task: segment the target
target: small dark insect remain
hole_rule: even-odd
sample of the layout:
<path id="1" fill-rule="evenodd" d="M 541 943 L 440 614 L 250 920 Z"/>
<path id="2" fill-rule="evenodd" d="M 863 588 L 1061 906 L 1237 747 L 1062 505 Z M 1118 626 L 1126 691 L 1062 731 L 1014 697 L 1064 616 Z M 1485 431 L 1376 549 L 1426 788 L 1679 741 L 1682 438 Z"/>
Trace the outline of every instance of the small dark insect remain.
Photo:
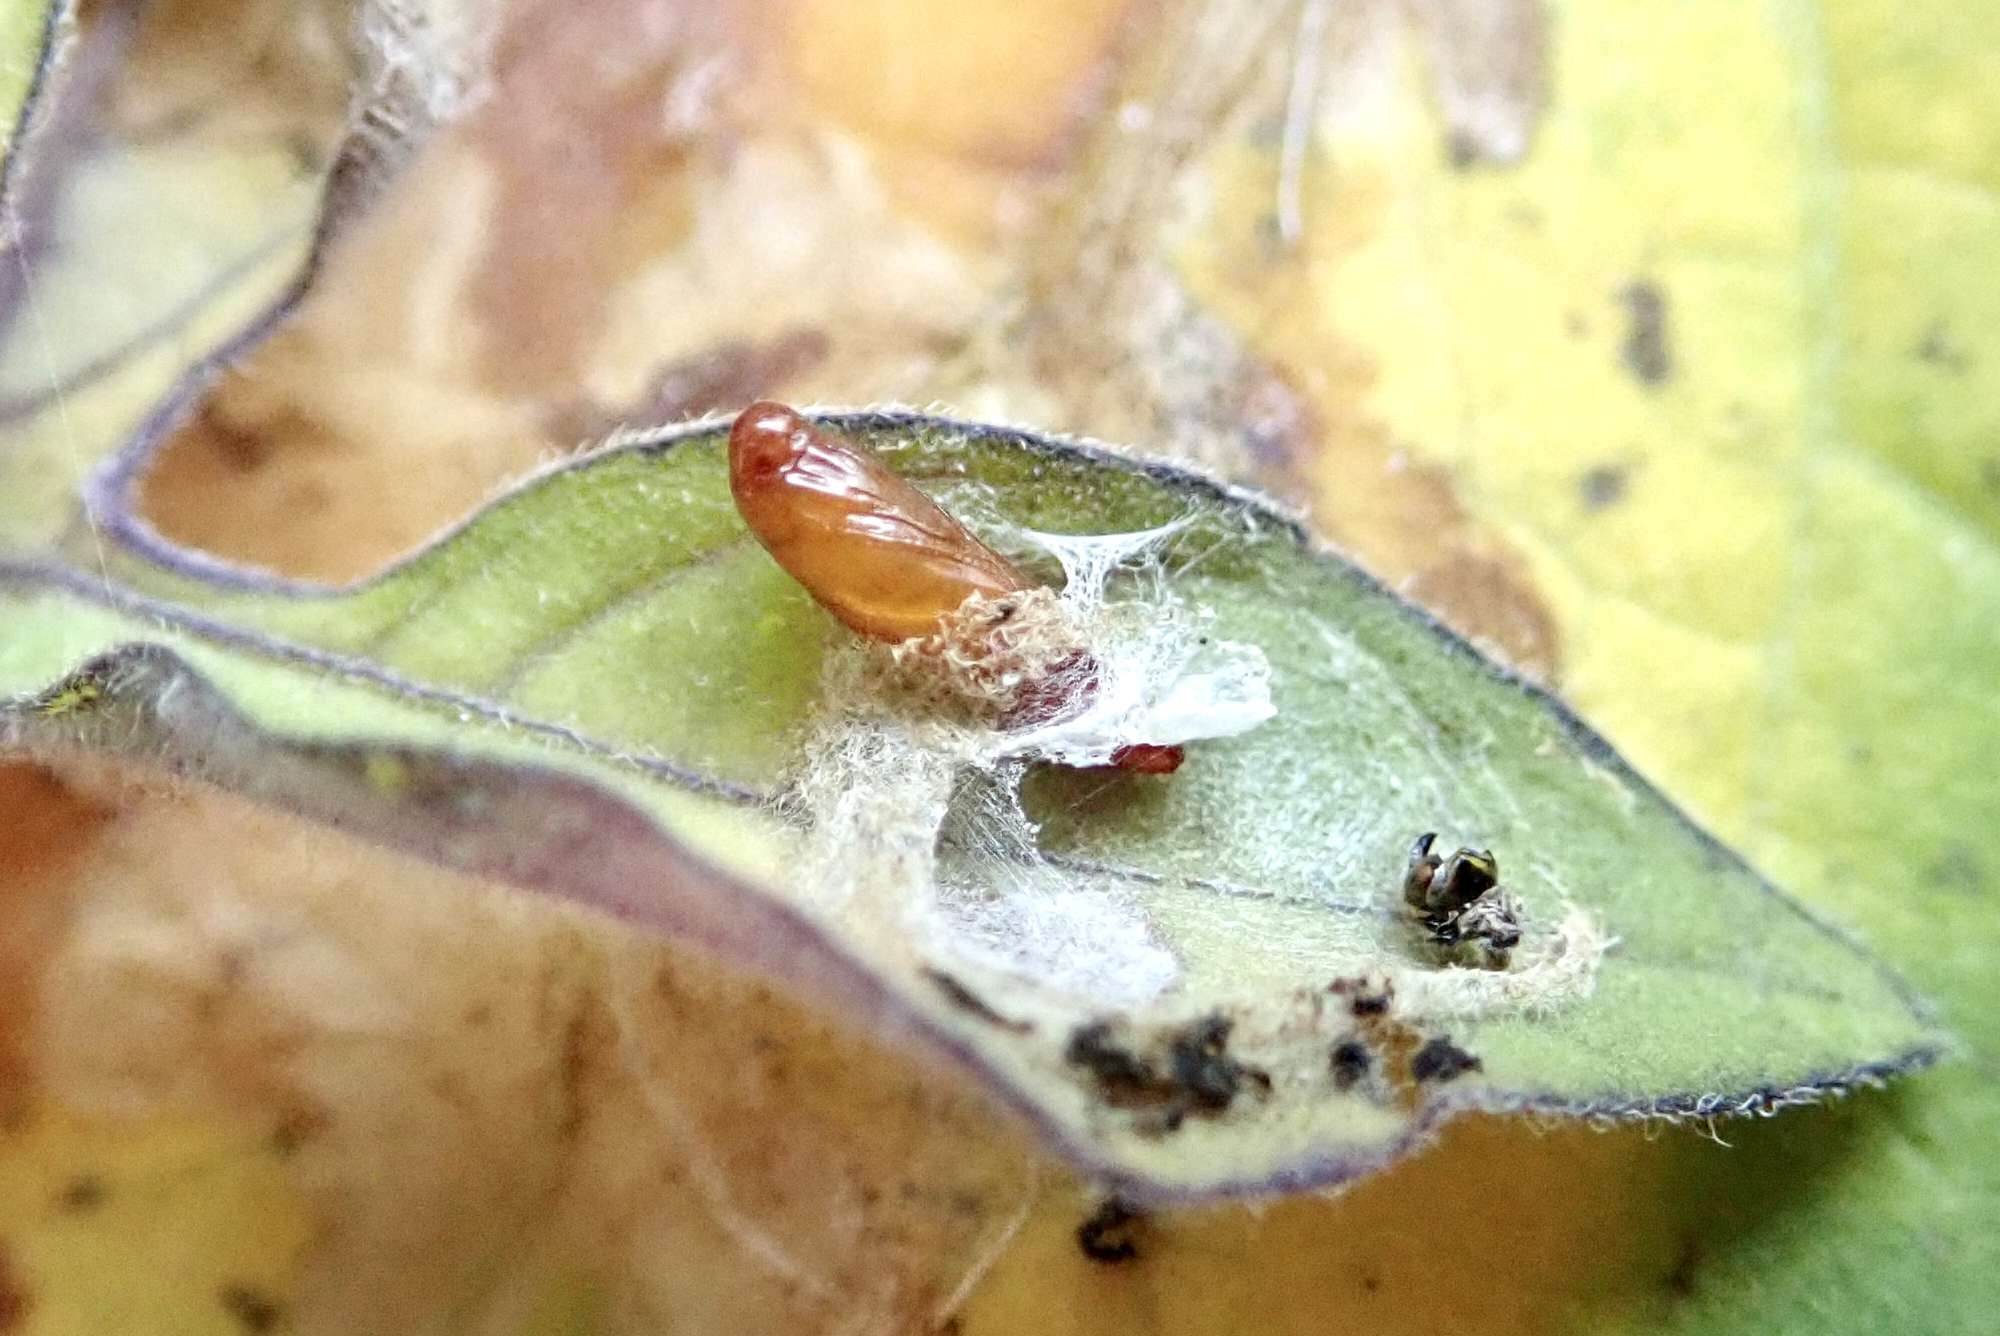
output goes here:
<path id="1" fill-rule="evenodd" d="M 1114 1265 L 1138 1259 L 1139 1251 L 1135 1237 L 1137 1227 L 1143 1224 L 1143 1215 L 1114 1197 L 1107 1199 L 1077 1227 L 1076 1236 L 1079 1249 L 1087 1258 L 1101 1264 Z"/>
<path id="2" fill-rule="evenodd" d="M 1336 978 L 1328 987 L 1328 992 L 1347 999 L 1351 1014 L 1358 1019 L 1381 1016 L 1387 1013 L 1392 1003 L 1394 990 L 1392 982 L 1386 979 L 1374 981 L 1364 977 Z"/>
<path id="3" fill-rule="evenodd" d="M 1115 1102 L 1128 1101 L 1146 1096 L 1159 1085 L 1159 1077 L 1150 1064 L 1115 1039 L 1111 1027 L 1106 1021 L 1087 1023 L 1073 1031 L 1065 1053 L 1065 1061 L 1090 1073 L 1107 1096 Z"/>
<path id="4" fill-rule="evenodd" d="M 1498 863 L 1492 852 L 1461 848 L 1447 859 L 1442 859 L 1432 850 L 1438 834 L 1428 831 L 1419 837 L 1412 847 L 1403 886 L 1406 903 L 1430 916 L 1455 914 L 1498 884 Z"/>
<path id="5" fill-rule="evenodd" d="M 1479 1070 L 1483 1065 L 1479 1058 L 1454 1044 L 1447 1037 L 1439 1036 L 1428 1041 L 1412 1056 L 1410 1069 L 1412 1078 L 1419 1083 L 1442 1083 L 1451 1081 L 1471 1071 Z"/>
<path id="6" fill-rule="evenodd" d="M 1089 1073 L 1107 1104 L 1145 1110 L 1145 1130 L 1162 1133 L 1176 1132 L 1189 1114 L 1217 1115 L 1227 1110 L 1246 1088 L 1268 1095 L 1272 1085 L 1267 1072 L 1230 1054 L 1228 1046 L 1234 1022 L 1217 1012 L 1190 1022 L 1169 1035 L 1160 1061 L 1139 1054 L 1117 1039 L 1110 1022 L 1094 1021 L 1074 1030 L 1065 1051 L 1065 1061 Z"/>
<path id="7" fill-rule="evenodd" d="M 1262 1070 L 1239 1061 L 1228 1053 L 1227 1046 L 1234 1022 L 1219 1014 L 1211 1014 L 1190 1024 L 1174 1038 L 1168 1050 L 1174 1079 L 1189 1102 L 1199 1109 L 1212 1111 L 1226 1109 L 1246 1083 L 1268 1091 L 1270 1079 Z"/>
<path id="8" fill-rule="evenodd" d="M 1442 860 L 1433 850 L 1437 833 L 1428 831 L 1416 840 L 1411 850 L 1403 882 L 1404 901 L 1419 913 L 1433 940 L 1461 957 L 1465 963 L 1492 969 L 1504 969 L 1521 939 L 1518 901 L 1500 884 L 1498 863 L 1491 851 L 1462 848 Z"/>
<path id="9" fill-rule="evenodd" d="M 1335 1043 L 1330 1054 L 1330 1065 L 1336 1089 L 1347 1091 L 1367 1077 L 1372 1063 L 1371 1054 L 1366 1044 L 1358 1038 L 1350 1037 Z"/>
<path id="10" fill-rule="evenodd" d="M 1674 374 L 1674 361 L 1669 341 L 1667 296 L 1657 283 L 1639 278 L 1626 286 L 1617 294 L 1628 313 L 1629 322 L 1621 356 L 1627 368 L 1644 385 L 1650 388 L 1665 384 Z"/>

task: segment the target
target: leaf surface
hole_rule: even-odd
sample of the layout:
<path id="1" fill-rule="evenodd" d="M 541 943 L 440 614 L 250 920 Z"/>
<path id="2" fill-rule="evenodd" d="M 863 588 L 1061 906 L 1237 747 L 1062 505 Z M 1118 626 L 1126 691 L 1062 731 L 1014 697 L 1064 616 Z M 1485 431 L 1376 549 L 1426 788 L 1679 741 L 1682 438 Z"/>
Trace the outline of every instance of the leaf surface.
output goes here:
<path id="1" fill-rule="evenodd" d="M 1189 478 L 1029 436 L 904 414 L 828 419 L 1014 547 L 1024 530 L 1104 534 L 1181 523 L 1155 577 L 1177 602 L 1212 614 L 1206 635 L 1259 646 L 1271 664 L 1277 719 L 1240 738 L 1196 744 L 1189 766 L 1165 781 L 1047 770 L 1031 777 L 1026 796 L 1062 890 L 1030 908 L 1058 920 L 1102 904 L 1129 915 L 1174 962 L 1174 983 L 1144 1006 L 1036 976 L 1031 958 L 994 964 L 963 946 L 977 911 L 1011 903 L 1005 869 L 942 867 L 956 891 L 904 887 L 890 906 L 816 904 L 812 885 L 776 873 L 801 835 L 754 800 L 782 795 L 805 767 L 825 647 L 844 636 L 748 537 L 728 502 L 720 427 L 700 426 L 628 443 L 547 472 L 381 578 L 341 592 L 211 584 L 201 570 L 146 576 L 176 601 L 93 605 L 89 582 L 13 577 L 5 688 L 19 696 L 17 740 L 48 747 L 101 708 L 172 718 L 156 703 L 183 664 L 258 736 L 339 749 L 362 780 L 390 765 L 378 803 L 400 799 L 405 749 L 562 771 L 639 809 L 663 846 L 685 842 L 752 883 L 730 893 L 790 921 L 821 972 L 879 977 L 891 1002 L 945 1035 L 1086 1162 L 1144 1192 L 1196 1192 L 1345 1177 L 1452 1108 L 1528 1106 L 1612 1114 L 1700 1113 L 1777 1103 L 1927 1061 L 1939 1042 L 1899 982 L 1693 827 L 1557 703 L 1509 676 L 1253 501 Z M 1214 1010 L 1236 1020 L 1233 1055 L 1271 1073 L 1273 1091 L 1166 1135 L 1112 1103 L 1065 1054 L 1078 1027 L 1129 1008 L 1139 1048 Z M 1398 906 L 1401 866 L 1414 835 L 1437 828 L 1493 848 L 1532 917 L 1516 969 L 1491 973 L 1446 967 Z M 1391 1012 L 1417 1043 L 1446 1036 L 1482 1066 L 1420 1089 L 1404 1074 L 1347 1094 L 1334 1088 L 1331 1046 L 1359 1031 L 1333 981 L 1390 973 L 1401 993 Z M 670 930 L 727 912 L 648 905 L 645 889 L 580 891 L 547 849 L 517 876 Z M 180 661 L 157 683 L 115 658 L 76 679 L 75 665 L 139 642 L 165 645 Z M 996 1024 L 931 981 L 944 972 L 1030 1028 Z M 201 766 L 203 729 L 179 727 L 157 743 Z M 278 797 L 324 811 L 311 776 L 276 780 Z M 910 914 L 944 916 L 941 939 L 908 941 Z M 736 940 L 723 946 L 769 968 L 802 968 Z M 1383 1072 L 1397 1074 L 1396 1037 L 1372 1037 Z M 590 820 L 565 856 L 590 861 Z M 1600 963 L 1590 933 L 1618 938 Z"/>
<path id="2" fill-rule="evenodd" d="M 209 393 L 156 474 L 143 511 L 183 539 L 306 573 L 352 577 L 464 509 L 503 470 L 580 438 L 573 397 L 595 417 L 725 406 L 786 380 L 799 398 L 956 398 L 987 413 L 1141 442 L 1283 490 L 1376 571 L 1565 692 L 1680 799 L 1941 996 L 1976 1055 L 1888 1098 L 1727 1132 L 1733 1151 L 1686 1139 L 1558 1134 L 1474 1121 L 1335 1202 L 1296 1198 L 1264 1216 L 1201 1212 L 1163 1222 L 1140 1302 L 1105 1313 L 1103 1275 L 1075 1249 L 1079 1204 L 1053 1193 L 965 1316 L 968 1331 L 1047 1329 L 1073 1287 L 1095 1330 L 1314 1329 L 1329 1287 L 1378 1330 L 1543 1330 L 1590 1303 L 1588 1323 L 1644 1330 L 1971 1326 L 1992 1308 L 1994 1184 L 1976 1155 L 1992 1113 L 1986 950 L 1971 905 L 1992 873 L 1977 844 L 1994 792 L 1975 778 L 1995 745 L 1983 451 L 1992 423 L 1992 139 L 1980 20 L 1960 7 L 1840 3 L 1635 9 L 1551 4 L 1175 8 L 1146 27 L 1079 154 L 1065 100 L 969 77 L 1012 35 L 1054 86 L 1087 70 L 1114 7 L 1083 0 L 952 38 L 896 3 L 804 5 L 786 58 L 845 149 L 838 173 L 759 133 L 725 171 L 700 149 L 667 171 L 617 110 L 633 100 L 616 69 L 593 104 L 577 46 L 542 39 L 544 87 L 512 68 L 500 84 L 526 113 L 445 152 L 409 207 L 431 230 L 359 253 L 283 340 Z M 157 378 L 99 416 L 84 389 L 67 396 L 72 428 L 1 456 L 4 541 L 29 543 L 68 528 L 72 561 L 100 570 L 70 489 L 175 373 L 164 359 Z M 170 577 L 112 543 L 105 561 L 167 600 L 256 606 L 256 639 L 355 647 L 335 618 Z M 1026 252 L 1036 320 L 994 333 L 986 246 L 1051 169 L 1068 173 Z M 379 706 L 314 719 L 321 683 L 275 691 L 255 654 L 230 687 L 271 722 L 327 738 Z M 1474 1237 L 1518 1240 L 1501 1269 L 1441 1273 L 1421 1244 L 1447 1214 Z M 175 639 L 186 612 L 94 623 L 86 590 L 59 618 L 97 633 Z M 753 823 L 705 851 L 754 875 L 765 830 Z M 217 846 L 270 830 L 213 803 L 197 808 Z M 286 888 L 339 878 L 352 849 L 301 862 Z M 564 743 L 530 734 L 514 767 L 570 764 Z M 651 723 L 720 759 L 729 740 L 667 717 Z M 478 666 L 448 655 L 419 679 L 491 685 Z M 551 1310 L 613 1328 L 583 1285 Z M 857 84 L 843 70 L 902 55 L 896 77 Z M 940 369 L 936 351 L 972 329 L 974 354 Z M 1650 348 L 1633 291 L 1664 301 Z M 658 404 L 618 407 L 660 368 Z M 342 614 L 378 627 L 403 615 L 384 604 Z M 406 1287 L 442 1281 L 435 1266 L 399 1269 Z M 543 418 L 546 439 L 515 440 L 519 422 Z M 286 1208 L 258 1236 L 294 1238 Z M 369 1088 L 415 1080 L 416 1057 Z"/>

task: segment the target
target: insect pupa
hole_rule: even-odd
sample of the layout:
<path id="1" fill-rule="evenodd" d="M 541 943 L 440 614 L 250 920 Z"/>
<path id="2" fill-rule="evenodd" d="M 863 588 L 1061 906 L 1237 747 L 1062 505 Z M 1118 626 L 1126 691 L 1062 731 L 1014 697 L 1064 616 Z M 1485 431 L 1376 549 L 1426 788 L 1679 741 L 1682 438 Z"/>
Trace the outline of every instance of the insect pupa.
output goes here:
<path id="1" fill-rule="evenodd" d="M 1491 851 L 1462 848 L 1445 859 L 1433 851 L 1435 832 L 1420 835 L 1410 853 L 1402 888 L 1406 902 L 1420 914 L 1434 941 L 1469 957 L 1471 962 L 1485 968 L 1504 969 L 1521 939 L 1520 908 L 1513 894 L 1499 884 L 1499 865 Z"/>
<path id="2" fill-rule="evenodd" d="M 747 407 L 733 423 L 728 441 L 731 493 L 746 525 L 777 563 L 838 621 L 865 638 L 900 643 L 932 635 L 971 598 L 1000 599 L 1039 587 L 1013 562 L 987 545 L 925 493 L 864 450 L 820 429 L 789 406 L 764 400 Z M 1112 765 L 1141 774 L 1170 774 L 1185 757 L 1179 745 L 1132 744 L 1113 753 Z M 1047 701 L 1031 686 L 1021 694 L 1035 716 L 1051 717 L 1082 701 Z M 1085 670 L 1063 673 L 1069 693 L 1089 689 L 1088 651 L 1079 646 L 1074 658 Z"/>
<path id="3" fill-rule="evenodd" d="M 775 560 L 839 621 L 863 636 L 894 642 L 936 631 L 940 619 L 976 595 L 995 597 L 1032 588 L 1033 583 L 1009 561 L 986 545 L 922 491 L 861 450 L 822 431 L 788 406 L 760 401 L 739 414 L 729 436 L 731 493 L 747 525 Z"/>

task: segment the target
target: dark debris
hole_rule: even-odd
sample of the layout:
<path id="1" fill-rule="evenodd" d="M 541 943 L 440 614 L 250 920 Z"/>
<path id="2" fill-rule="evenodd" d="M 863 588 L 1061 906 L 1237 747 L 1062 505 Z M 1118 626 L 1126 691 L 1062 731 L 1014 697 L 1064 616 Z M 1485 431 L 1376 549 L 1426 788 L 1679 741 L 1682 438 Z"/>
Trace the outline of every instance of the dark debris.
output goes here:
<path id="1" fill-rule="evenodd" d="M 927 967 L 921 971 L 925 978 L 935 985 L 952 1005 L 998 1028 L 1014 1033 L 1030 1033 L 1034 1028 L 1031 1023 L 1007 1017 L 997 1011 L 957 978 L 943 971 Z"/>
<path id="2" fill-rule="evenodd" d="M 1446 1083 L 1472 1071 L 1480 1070 L 1483 1064 L 1479 1058 L 1452 1043 L 1447 1037 L 1440 1036 L 1427 1041 L 1411 1059 L 1410 1073 L 1413 1079 L 1420 1083 Z"/>
<path id="3" fill-rule="evenodd" d="M 1625 498 L 1629 480 L 1627 471 L 1622 465 L 1609 464 L 1592 467 L 1578 479 L 1578 488 L 1585 512 L 1597 513 L 1617 504 Z"/>
<path id="4" fill-rule="evenodd" d="M 1186 1098 L 1197 1108 L 1206 1111 L 1219 1111 L 1228 1107 L 1247 1083 L 1268 1090 L 1270 1085 L 1268 1074 L 1231 1056 L 1226 1048 L 1234 1023 L 1217 1012 L 1193 1022 L 1172 1039 L 1169 1049 L 1173 1078 Z"/>
<path id="5" fill-rule="evenodd" d="M 1674 362 L 1669 344 L 1667 299 L 1658 285 L 1649 279 L 1636 279 L 1620 290 L 1618 297 L 1626 309 L 1629 323 L 1620 355 L 1625 366 L 1643 385 L 1652 388 L 1665 384 L 1674 374 Z"/>
<path id="6" fill-rule="evenodd" d="M 1076 1236 L 1079 1249 L 1089 1260 L 1107 1265 L 1114 1265 L 1136 1260 L 1140 1254 L 1135 1234 L 1144 1221 L 1143 1215 L 1113 1196 L 1107 1199 L 1077 1227 Z"/>
<path id="7" fill-rule="evenodd" d="M 1151 1065 L 1116 1040 L 1109 1022 L 1095 1021 L 1079 1027 L 1073 1032 L 1065 1052 L 1065 1061 L 1090 1073 L 1107 1099 L 1114 1103 L 1127 1103 L 1146 1099 L 1160 1085 L 1160 1078 Z"/>
<path id="8" fill-rule="evenodd" d="M 1348 1090 L 1367 1077 L 1372 1064 L 1372 1057 L 1367 1044 L 1357 1037 L 1350 1037 L 1335 1043 L 1330 1054 L 1330 1065 L 1336 1090 Z"/>
<path id="9" fill-rule="evenodd" d="M 1149 1131 L 1175 1132 L 1190 1113 L 1213 1117 L 1226 1111 L 1246 1089 L 1267 1095 L 1272 1085 L 1267 1071 L 1234 1057 L 1228 1049 L 1234 1021 L 1214 1012 L 1167 1034 L 1162 1063 L 1136 1052 L 1117 1037 L 1110 1022 L 1095 1021 L 1076 1028 L 1065 1051 L 1065 1061 L 1091 1074 L 1101 1097 L 1114 1106 L 1148 1110 L 1153 1119 Z"/>
<path id="10" fill-rule="evenodd" d="M 1377 981 L 1362 977 L 1337 978 L 1328 985 L 1328 993 L 1347 999 L 1351 1014 L 1357 1019 L 1385 1015 L 1393 1002 L 1393 984 L 1387 979 Z"/>

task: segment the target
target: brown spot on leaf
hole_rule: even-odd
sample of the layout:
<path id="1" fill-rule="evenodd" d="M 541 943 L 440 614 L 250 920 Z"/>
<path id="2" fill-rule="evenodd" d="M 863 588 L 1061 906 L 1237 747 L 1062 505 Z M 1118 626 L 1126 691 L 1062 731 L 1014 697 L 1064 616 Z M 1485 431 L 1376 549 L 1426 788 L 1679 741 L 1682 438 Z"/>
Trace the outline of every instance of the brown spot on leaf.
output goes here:
<path id="1" fill-rule="evenodd" d="M 258 1287 L 242 1283 L 231 1283 L 223 1286 L 218 1293 L 218 1300 L 225 1311 L 236 1321 L 243 1331 L 256 1336 L 275 1330 L 283 1315 L 282 1305 Z"/>
<path id="2" fill-rule="evenodd" d="M 112 868 L 143 896 L 207 908 L 221 886 L 276 912 L 275 922 L 369 925 L 368 986 L 404 1009 L 410 1044 L 349 1067 L 336 1037 L 337 1089 L 310 1078 L 313 1050 L 296 1042 L 303 1026 L 283 1004 L 235 1007 L 230 1031 L 161 1046 L 150 1023 L 135 1039 L 66 1029 L 155 1083 L 213 1078 L 190 1070 L 190 1053 L 227 1082 L 203 1086 L 272 1124 L 284 1109 L 323 1098 L 336 1131 L 312 1148 L 308 1179 L 336 1185 L 339 1209 L 312 1238 L 314 1252 L 351 1282 L 312 1297 L 335 1331 L 370 1330 L 369 1314 L 418 1311 L 549 1201 L 576 1157 L 556 1142 L 564 1026 L 587 988 L 618 1009 L 617 1057 L 589 1065 L 585 1138 L 611 1169 L 584 1207 L 598 1218 L 652 1230 L 696 1222 L 701 1256 L 738 1259 L 731 1231 L 708 1223 L 706 1175 L 724 1171 L 738 1208 L 835 1279 L 824 1296 L 725 1263 L 689 1280 L 698 1304 L 749 1313 L 746 1330 L 819 1331 L 866 1304 L 894 1331 L 920 1331 L 1032 1182 L 1040 1152 L 967 1075 L 911 1060 L 908 1050 L 721 965 L 705 954 L 577 923 L 573 914 L 535 902 L 495 913 L 494 888 L 228 794 L 162 782 L 153 800 L 120 797 L 119 819 L 93 845 L 91 869 Z M 304 1320 L 279 1276 L 256 1268 L 195 1277 L 213 1331 L 243 1333 L 268 1310 L 274 1336 Z M 458 1020 L 473 995 L 494 999 L 507 1034 L 463 1044 Z M 544 1017 L 536 981 L 551 956 L 568 963 Z M 668 1010 L 647 985 L 670 964 L 685 1011 Z M 639 879 L 682 895 L 694 874 L 649 867 Z M 770 1035 L 793 1074 L 776 1082 L 753 1041 Z M 674 1101 L 663 1125 L 643 1096 L 652 1087 Z M 873 1184 L 882 1198 L 857 1218 L 860 1186 Z M 217 1301 L 225 1280 L 241 1287 L 231 1314 Z M 922 1200 L 898 1202 L 896 1184 L 920 1183 Z M 981 1198 L 988 1210 L 976 1221 L 958 1213 Z"/>
<path id="3" fill-rule="evenodd" d="M 1243 479 L 1310 507 L 1317 527 L 1380 575 L 1528 674 L 1553 679 L 1560 663 L 1557 632 L 1522 559 L 1499 533 L 1465 513 L 1445 472 L 1411 464 L 1406 446 L 1370 407 L 1380 372 L 1368 350 L 1339 341 L 1316 297 L 1315 272 L 1330 272 L 1393 225 L 1395 189 L 1364 170 L 1341 177 L 1337 207 L 1313 209 L 1299 245 L 1273 246 L 1266 224 L 1279 182 L 1249 171 L 1217 194 L 1223 208 L 1192 252 L 1176 240 L 1178 186 L 1213 144 L 1244 134 L 1249 115 L 1275 116 L 1286 106 L 1291 63 L 1268 59 L 1297 33 L 1296 13 L 1271 10 L 1252 21 L 1202 28 L 1185 12 L 1171 15 L 1168 34 L 1148 31 L 1139 50 L 1161 54 L 1132 64 L 1113 104 L 1136 110 L 1131 124 L 1107 116 L 1100 143 L 1032 243 L 1025 316 L 1007 339 L 989 340 L 987 379 L 1024 379 L 1057 404 L 1042 415 Z M 1431 70 L 1448 126 L 1486 160 L 1507 161 L 1525 150 L 1545 96 L 1547 23 L 1538 0 L 1426 0 L 1412 9 L 1432 51 Z M 1335 88 L 1350 65 L 1379 58 L 1381 14 L 1369 7 L 1333 7 L 1326 19 L 1320 85 Z M 1172 271 L 1157 261 L 1179 255 Z"/>
<path id="4" fill-rule="evenodd" d="M 0 1333 L 13 1331 L 26 1319 L 32 1309 L 33 1297 L 12 1270 L 11 1256 L 4 1242 L 0 1242 Z"/>
<path id="5" fill-rule="evenodd" d="M 1628 370 L 1646 387 L 1653 388 L 1664 384 L 1673 376 L 1674 362 L 1669 341 L 1667 297 L 1657 284 L 1647 279 L 1636 279 L 1619 291 L 1618 299 L 1625 308 L 1628 321 L 1626 335 L 1621 348 L 1621 357 Z"/>
<path id="6" fill-rule="evenodd" d="M 1165 265 L 1182 225 L 1182 185 L 1211 145 L 1243 129 L 1237 118 L 1284 104 L 1286 69 L 1270 58 L 1295 26 L 1276 9 L 1228 23 L 1204 22 L 1191 10 L 1132 5 L 1125 59 L 1103 105 L 1117 109 L 1095 118 L 1093 138 L 1053 207 L 1042 211 L 1024 245 L 1026 298 L 1014 327 L 982 340 L 974 355 L 987 363 L 968 378 L 1020 387 L 1030 400 L 1054 400 L 1037 414 L 1112 440 L 1143 441 L 1153 451 L 1249 480 L 1282 495 L 1297 495 L 1297 470 L 1313 438 L 1306 396 L 1237 332 L 1252 326 L 1190 293 Z M 1295 254 L 1272 246 L 1271 193 L 1231 192 L 1255 213 L 1229 229 L 1242 253 L 1232 260 L 1257 283 L 1284 286 Z M 1337 13 L 1331 28 L 1360 26 Z"/>
<path id="7" fill-rule="evenodd" d="M 560 1058 L 560 1114 L 557 1127 L 558 1138 L 564 1144 L 573 1143 L 580 1135 L 591 1106 L 590 1090 L 592 1075 L 616 1041 L 611 1020 L 605 1004 L 594 992 L 586 992 L 579 1000 L 564 1026 Z"/>
<path id="8" fill-rule="evenodd" d="M 82 1174 L 71 1180 L 57 1197 L 59 1208 L 68 1213 L 86 1213 L 95 1209 L 103 1203 L 108 1194 L 103 1180 L 94 1174 Z"/>
<path id="9" fill-rule="evenodd" d="M 289 1109 L 281 1115 L 270 1136 L 270 1146 L 273 1153 L 281 1159 L 289 1158 L 330 1128 L 332 1119 L 323 1111 L 312 1107 L 298 1106 Z"/>
<path id="10" fill-rule="evenodd" d="M 1282 496 L 1303 496 L 1311 453 L 1321 432 L 1310 402 L 1280 367 L 1255 359 L 1245 361 L 1238 382 L 1242 442 L 1260 484 Z"/>
<path id="11" fill-rule="evenodd" d="M 39 765 L 22 763 L 0 763 L 0 808 L 10 819 L 0 823 L 0 879 L 0 887 L 10 888 L 14 878 L 43 878 L 80 855 L 85 838 L 113 814 L 107 807 L 63 783 L 53 771 Z"/>
<path id="12" fill-rule="evenodd" d="M 253 472 L 264 464 L 270 452 L 266 439 L 257 432 L 239 427 L 214 411 L 210 403 L 205 402 L 197 412 L 197 420 L 204 431 L 192 439 L 207 445 L 224 465 L 239 472 Z"/>

